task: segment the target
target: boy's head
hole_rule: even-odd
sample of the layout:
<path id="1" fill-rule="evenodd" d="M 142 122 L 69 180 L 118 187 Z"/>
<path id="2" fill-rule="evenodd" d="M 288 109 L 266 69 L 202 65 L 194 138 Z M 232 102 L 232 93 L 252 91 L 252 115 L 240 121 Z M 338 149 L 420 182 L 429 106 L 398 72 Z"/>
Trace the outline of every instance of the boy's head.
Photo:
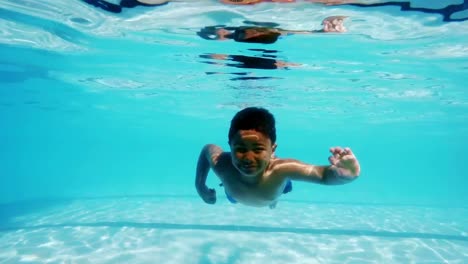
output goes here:
<path id="1" fill-rule="evenodd" d="M 272 144 L 275 144 L 276 140 L 276 135 L 275 120 L 273 115 L 267 110 L 263 108 L 253 107 L 248 107 L 238 112 L 232 119 L 228 137 L 229 140 L 228 143 L 231 144 L 233 138 L 236 133 L 240 130 L 254 130 L 263 134 L 270 139 Z"/>
<path id="2" fill-rule="evenodd" d="M 231 148 L 231 155 L 232 163 L 237 170 L 243 175 L 251 179 L 256 180 L 258 176 L 262 175 L 268 167 L 270 161 L 274 156 L 276 136 L 275 121 L 273 115 L 263 108 L 249 107 L 238 112 L 231 121 L 231 126 L 229 132 L 229 144 Z"/>
<path id="3" fill-rule="evenodd" d="M 277 41 L 281 34 L 278 30 L 273 28 L 257 27 L 252 27 L 250 28 L 244 28 L 236 30 L 233 37 L 236 41 L 252 43 L 256 43 L 271 44 Z"/>

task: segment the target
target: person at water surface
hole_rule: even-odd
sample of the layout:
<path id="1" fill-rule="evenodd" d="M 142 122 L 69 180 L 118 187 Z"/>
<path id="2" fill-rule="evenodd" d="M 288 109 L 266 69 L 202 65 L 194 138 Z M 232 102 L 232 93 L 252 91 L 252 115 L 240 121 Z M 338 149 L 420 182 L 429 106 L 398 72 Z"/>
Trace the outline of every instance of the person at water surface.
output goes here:
<path id="1" fill-rule="evenodd" d="M 277 41 L 279 37 L 287 35 L 302 34 L 329 33 L 343 33 L 347 31 L 343 23 L 347 16 L 328 16 L 321 22 L 322 28 L 317 30 L 288 30 L 275 27 L 277 23 L 262 22 L 244 21 L 244 23 L 253 24 L 248 26 L 229 27 L 223 26 L 208 26 L 203 28 L 196 34 L 205 39 L 212 40 L 233 40 L 237 42 L 271 44 Z"/>
<path id="2" fill-rule="evenodd" d="M 330 148 L 331 155 L 329 159 L 330 165 L 317 166 L 294 159 L 286 158 L 277 158 L 274 153 L 277 147 L 276 138 L 275 118 L 269 111 L 263 108 L 249 107 L 238 112 L 232 119 L 228 135 L 228 141 L 230 148 L 230 152 L 223 151 L 218 145 L 208 144 L 203 147 L 198 159 L 195 181 L 196 190 L 203 201 L 209 204 L 216 204 L 216 191 L 206 186 L 206 179 L 211 168 L 224 185 L 227 198 L 233 203 L 239 203 L 249 206 L 259 207 L 268 206 L 274 209 L 278 199 L 282 194 L 292 191 L 292 181 L 302 181 L 327 185 L 336 185 L 350 183 L 360 175 L 360 164 L 350 148 L 334 147 Z"/>

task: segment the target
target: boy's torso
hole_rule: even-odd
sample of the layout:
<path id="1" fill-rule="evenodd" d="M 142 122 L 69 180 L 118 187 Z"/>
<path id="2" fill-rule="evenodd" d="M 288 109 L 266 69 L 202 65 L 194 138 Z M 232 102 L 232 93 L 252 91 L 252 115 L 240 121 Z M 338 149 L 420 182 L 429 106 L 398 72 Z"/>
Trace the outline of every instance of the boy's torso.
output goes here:
<path id="1" fill-rule="evenodd" d="M 224 152 L 220 155 L 217 163 L 213 169 L 215 173 L 220 179 L 222 182 L 226 192 L 236 200 L 244 204 L 254 206 L 264 206 L 272 204 L 283 192 L 286 183 L 285 179 L 275 174 L 274 165 L 271 164 L 256 183 L 248 183 L 242 180 L 242 176 L 238 170 L 233 166 L 230 153 L 228 152 Z M 276 160 L 272 159 L 270 163 L 274 162 Z"/>

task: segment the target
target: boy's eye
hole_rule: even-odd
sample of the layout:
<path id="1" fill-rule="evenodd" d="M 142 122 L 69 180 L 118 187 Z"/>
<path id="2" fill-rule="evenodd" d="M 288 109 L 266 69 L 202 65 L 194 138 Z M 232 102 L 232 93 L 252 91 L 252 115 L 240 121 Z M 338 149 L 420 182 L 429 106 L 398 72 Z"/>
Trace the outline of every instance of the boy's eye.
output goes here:
<path id="1" fill-rule="evenodd" d="M 250 148 L 242 146 L 239 146 L 234 148 L 234 151 L 238 153 L 245 153 L 249 151 L 253 151 L 254 153 L 259 154 L 266 150 L 262 147 L 258 147 Z"/>
<path id="2" fill-rule="evenodd" d="M 243 153 L 247 151 L 247 149 L 242 147 L 239 147 L 235 148 L 235 151 L 238 152 Z"/>

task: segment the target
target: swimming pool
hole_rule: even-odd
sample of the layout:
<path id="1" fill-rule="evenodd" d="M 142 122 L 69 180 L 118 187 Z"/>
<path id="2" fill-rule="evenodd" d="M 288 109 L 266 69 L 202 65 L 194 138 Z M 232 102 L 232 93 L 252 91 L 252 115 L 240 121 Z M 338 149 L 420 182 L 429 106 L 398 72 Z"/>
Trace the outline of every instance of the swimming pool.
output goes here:
<path id="1" fill-rule="evenodd" d="M 4 1 L 0 4 L 0 263 L 34 262 L 118 263 L 463 263 L 468 261 L 468 216 L 465 168 L 468 130 L 467 122 L 468 96 L 465 81 L 468 70 L 467 22 L 444 22 L 439 14 L 400 10 L 397 6 L 364 8 L 356 6 L 327 6 L 302 2 L 287 4 L 264 3 L 250 6 L 228 6 L 212 1 L 176 2 L 156 8 L 137 7 L 113 14 L 80 1 Z M 282 196 L 275 210 L 230 204 L 213 173 L 209 175 L 207 186 L 217 189 L 218 202 L 214 205 L 204 204 L 194 189 L 195 168 L 200 148 L 207 143 L 215 143 L 228 150 L 227 140 L 230 118 L 245 106 L 264 106 L 276 116 L 278 138 L 276 155 L 326 165 L 330 146 L 351 146 L 361 163 L 362 172 L 358 181 L 342 186 L 325 186 L 294 182 L 294 191 Z M 297 30 L 319 29 L 323 18 L 336 15 L 349 16 L 345 22 L 346 33 L 283 36 L 273 44 L 244 43 L 202 39 L 196 33 L 203 27 L 216 25 L 239 26 L 248 21 L 276 22 L 284 29 Z M 413 5 L 437 9 L 463 1 L 414 1 Z M 282 68 L 267 69 L 263 66 L 278 62 L 288 65 Z M 457 18 L 468 17 L 465 9 L 452 15 Z"/>

